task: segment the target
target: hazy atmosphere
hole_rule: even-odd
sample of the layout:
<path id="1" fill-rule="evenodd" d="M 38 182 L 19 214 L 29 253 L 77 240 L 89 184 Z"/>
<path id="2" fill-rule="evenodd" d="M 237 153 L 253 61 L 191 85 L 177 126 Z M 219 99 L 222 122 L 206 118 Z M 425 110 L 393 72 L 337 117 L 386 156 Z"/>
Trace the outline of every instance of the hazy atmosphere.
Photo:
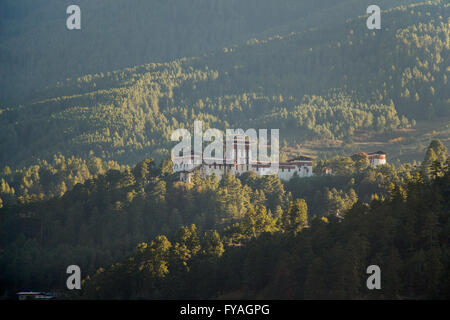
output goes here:
<path id="1" fill-rule="evenodd" d="M 200 299 L 348 299 L 352 300 L 381 299 L 449 299 L 450 295 L 450 171 L 449 162 L 450 132 L 450 6 L 447 1 L 285 0 L 1 0 L 0 9 L 0 299 Z M 245 133 L 228 139 L 228 130 L 241 128 Z"/>

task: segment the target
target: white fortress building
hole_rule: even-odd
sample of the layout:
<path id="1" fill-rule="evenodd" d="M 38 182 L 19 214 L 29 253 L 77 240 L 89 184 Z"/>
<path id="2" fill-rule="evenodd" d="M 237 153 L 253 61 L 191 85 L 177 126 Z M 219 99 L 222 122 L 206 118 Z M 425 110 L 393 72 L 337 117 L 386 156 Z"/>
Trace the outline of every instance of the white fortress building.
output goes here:
<path id="1" fill-rule="evenodd" d="M 383 165 L 387 163 L 386 160 L 386 153 L 382 151 L 379 151 L 370 153 L 367 154 L 370 164 L 375 167 L 376 167 L 379 165 Z"/>
<path id="2" fill-rule="evenodd" d="M 192 152 L 188 155 L 174 157 L 173 162 L 173 169 L 174 173 L 180 173 L 180 181 L 191 182 L 192 177 L 197 170 L 202 178 L 215 174 L 220 181 L 226 174 L 239 175 L 248 172 L 254 172 L 259 175 L 277 174 L 279 178 L 286 181 L 292 179 L 295 174 L 301 177 L 309 177 L 313 175 L 312 168 L 314 159 L 302 156 L 283 162 L 279 162 L 277 167 L 273 162 L 254 160 L 249 140 L 235 138 L 232 144 L 231 150 L 226 149 L 224 158 L 204 158 L 202 154 Z"/>

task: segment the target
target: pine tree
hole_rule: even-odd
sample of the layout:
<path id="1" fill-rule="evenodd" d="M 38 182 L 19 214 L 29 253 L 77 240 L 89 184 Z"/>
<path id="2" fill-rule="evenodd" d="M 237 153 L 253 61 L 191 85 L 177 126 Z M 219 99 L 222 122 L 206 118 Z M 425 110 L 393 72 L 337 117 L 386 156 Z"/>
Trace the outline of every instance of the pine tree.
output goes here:
<path id="1" fill-rule="evenodd" d="M 291 201 L 288 209 L 283 218 L 283 227 L 285 231 L 290 232 L 296 233 L 302 230 L 303 228 L 308 227 L 308 223 L 307 206 L 305 199 L 296 199 L 295 201 Z"/>

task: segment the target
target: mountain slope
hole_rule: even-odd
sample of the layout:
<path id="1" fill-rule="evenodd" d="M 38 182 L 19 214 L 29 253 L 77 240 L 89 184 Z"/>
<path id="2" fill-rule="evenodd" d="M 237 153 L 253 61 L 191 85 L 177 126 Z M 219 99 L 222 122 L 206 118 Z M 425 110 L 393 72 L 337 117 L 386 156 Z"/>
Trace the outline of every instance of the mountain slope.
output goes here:
<path id="1" fill-rule="evenodd" d="M 449 171 L 445 175 L 427 184 L 417 175 L 409 180 L 405 187 L 394 186 L 388 200 L 374 200 L 369 204 L 357 203 L 346 212 L 343 221 L 331 216 L 327 219 L 311 219 L 308 227 L 297 233 L 281 228 L 281 232 L 266 231 L 259 234 L 253 230 L 254 238 L 239 246 L 226 246 L 229 233 L 216 234 L 215 241 L 208 241 L 192 227 L 181 229 L 179 233 L 186 236 L 169 238 L 160 235 L 150 242 L 138 244 L 133 255 L 95 273 L 86 278 L 81 295 L 74 294 L 73 298 L 92 299 L 134 299 L 142 297 L 149 299 L 386 299 L 449 299 L 449 255 L 448 234 L 450 225 L 449 214 Z M 366 270 L 369 265 L 379 266 L 382 273 L 382 285 L 380 290 L 369 290 L 366 284 L 368 277 Z M 266 226 L 257 221 L 250 226 L 259 231 Z M 253 221 L 244 219 L 242 225 Z M 241 231 L 244 239 L 246 234 Z"/>
<path id="2" fill-rule="evenodd" d="M 329 19 L 347 19 L 364 13 L 370 1 L 363 0 L 327 1 L 263 0 L 135 0 L 125 2 L 118 0 L 75 1 L 61 0 L 34 1 L 26 0 L 2 0 L 0 7 L 0 102 L 21 101 L 29 96 L 32 90 L 71 77 L 100 72 L 105 72 L 150 62 L 168 61 L 186 56 L 198 55 L 266 33 L 271 34 L 277 30 L 290 30 L 293 24 L 297 30 L 319 26 Z M 66 8 L 74 3 L 80 6 L 82 15 L 82 31 L 67 31 L 66 26 Z M 385 10 L 399 3 L 410 3 L 414 1 L 384 0 L 378 2 Z"/>
<path id="3" fill-rule="evenodd" d="M 364 17 L 342 22 L 336 20 L 332 26 L 259 40 L 254 38 L 243 45 L 226 48 L 222 51 L 194 58 L 184 58 L 165 63 L 154 63 L 112 72 L 102 73 L 69 79 L 47 89 L 34 96 L 33 102 L 0 110 L 0 129 L 3 133 L 0 142 L 0 164 L 19 165 L 35 157 L 48 158 L 59 151 L 65 154 L 86 157 L 93 151 L 99 157 L 133 163 L 149 155 L 159 158 L 168 157 L 170 133 L 181 126 L 191 127 L 194 120 L 204 120 L 205 125 L 222 129 L 229 127 L 254 128 L 281 128 L 281 140 L 289 145 L 315 139 L 348 140 L 357 135 L 387 133 L 400 128 L 410 128 L 413 119 L 432 119 L 437 116 L 446 118 L 450 113 L 448 79 L 450 70 L 447 63 L 450 49 L 448 19 L 450 6 L 438 1 L 391 9 L 383 13 L 383 30 L 367 31 Z"/>

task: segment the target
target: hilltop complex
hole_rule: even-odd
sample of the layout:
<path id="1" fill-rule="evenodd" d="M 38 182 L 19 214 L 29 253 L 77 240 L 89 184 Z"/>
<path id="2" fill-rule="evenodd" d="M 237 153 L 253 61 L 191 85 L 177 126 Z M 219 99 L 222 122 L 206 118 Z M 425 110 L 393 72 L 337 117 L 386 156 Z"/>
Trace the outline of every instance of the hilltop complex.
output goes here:
<path id="1" fill-rule="evenodd" d="M 249 142 L 241 139 L 235 139 L 231 150 L 227 150 L 223 158 L 206 158 L 201 154 L 192 152 L 190 155 L 175 157 L 173 161 L 173 169 L 174 173 L 180 173 L 180 181 L 190 182 L 194 174 L 197 170 L 202 178 L 215 174 L 220 181 L 226 174 L 239 175 L 248 172 L 254 172 L 259 175 L 275 174 L 276 173 L 281 180 L 287 181 L 291 179 L 296 175 L 299 177 L 311 177 L 313 174 L 313 158 L 305 156 L 300 156 L 278 164 L 266 161 L 260 161 L 252 159 L 252 154 Z M 386 163 L 386 153 L 380 151 L 366 154 L 371 165 L 375 167 Z"/>

